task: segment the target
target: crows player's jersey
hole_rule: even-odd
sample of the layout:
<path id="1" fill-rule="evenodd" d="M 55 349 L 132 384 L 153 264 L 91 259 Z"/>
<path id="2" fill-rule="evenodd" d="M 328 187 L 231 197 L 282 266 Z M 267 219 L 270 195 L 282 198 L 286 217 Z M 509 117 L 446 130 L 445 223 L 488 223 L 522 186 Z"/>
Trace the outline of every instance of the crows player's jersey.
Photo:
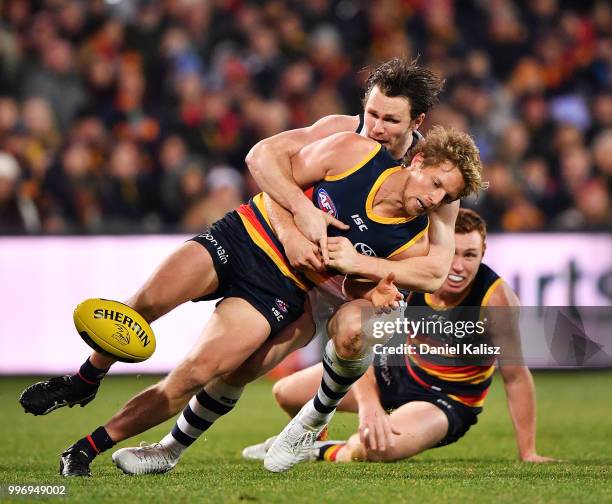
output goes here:
<path id="1" fill-rule="evenodd" d="M 402 169 L 386 150 L 382 149 L 380 144 L 376 144 L 371 151 L 359 164 L 340 174 L 329 176 L 305 191 L 316 207 L 331 214 L 351 227 L 347 232 L 329 226 L 328 231 L 329 236 L 346 236 L 359 252 L 366 255 L 388 258 L 404 251 L 423 237 L 427 231 L 429 224 L 427 215 L 394 218 L 377 216 L 372 208 L 376 193 L 386 179 L 394 173 Z M 266 252 L 282 273 L 304 290 L 323 282 L 331 276 L 311 273 L 306 277 L 291 268 L 280 243 L 273 233 L 261 193 L 251 199 L 248 204 L 239 207 L 238 212 L 253 242 Z"/>
<path id="2" fill-rule="evenodd" d="M 495 356 L 486 355 L 468 356 L 427 354 L 417 351 L 413 354 L 408 354 L 404 356 L 408 374 L 421 385 L 444 393 L 453 399 L 470 407 L 480 408 L 488 392 L 494 370 Z M 432 304 L 430 294 L 412 293 L 408 301 L 408 307 L 422 307 L 424 318 L 429 320 L 461 322 L 478 322 L 481 316 L 482 307 L 486 306 L 490 297 L 503 280 L 493 270 L 484 264 L 481 264 L 468 294 L 460 304 L 454 307 L 440 307 Z M 486 335 L 474 331 L 470 334 L 465 334 L 460 338 L 457 334 L 431 335 L 416 334 L 409 342 L 418 350 L 420 342 L 430 347 L 442 347 L 446 345 L 458 348 L 471 344 L 473 348 L 487 342 Z"/>

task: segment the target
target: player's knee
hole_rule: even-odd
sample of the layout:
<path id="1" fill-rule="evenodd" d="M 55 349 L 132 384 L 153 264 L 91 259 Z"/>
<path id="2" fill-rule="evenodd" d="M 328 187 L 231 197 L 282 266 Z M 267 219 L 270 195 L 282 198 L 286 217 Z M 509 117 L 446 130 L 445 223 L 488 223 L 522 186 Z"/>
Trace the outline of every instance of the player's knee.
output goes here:
<path id="1" fill-rule="evenodd" d="M 357 305 L 353 306 L 347 306 L 346 309 L 341 309 L 336 315 L 333 326 L 332 335 L 338 356 L 342 358 L 353 358 L 363 353 L 365 343 L 363 335 L 361 308 Z"/>
<path id="2" fill-rule="evenodd" d="M 280 407 L 284 410 L 286 410 L 292 406 L 292 398 L 289 389 L 289 384 L 290 378 L 283 378 L 276 382 L 273 387 L 273 394 L 275 399 Z"/>

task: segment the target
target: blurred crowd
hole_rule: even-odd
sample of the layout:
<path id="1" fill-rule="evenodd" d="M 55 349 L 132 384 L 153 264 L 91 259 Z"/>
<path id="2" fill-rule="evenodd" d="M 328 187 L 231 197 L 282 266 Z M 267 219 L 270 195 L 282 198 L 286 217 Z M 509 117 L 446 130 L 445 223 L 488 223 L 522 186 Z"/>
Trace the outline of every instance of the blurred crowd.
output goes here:
<path id="1" fill-rule="evenodd" d="M 260 139 L 288 129 L 305 126 L 326 114 L 360 112 L 363 85 L 369 70 L 392 56 L 415 58 L 447 79 L 441 103 L 429 114 L 422 131 L 435 123 L 470 131 L 479 146 L 491 188 L 466 204 L 482 211 L 493 231 L 611 230 L 612 148 L 612 6 L 607 0 L 307 0 L 0 0 L 0 233 L 81 233 L 198 232 L 259 190 L 243 164 L 248 150 Z"/>

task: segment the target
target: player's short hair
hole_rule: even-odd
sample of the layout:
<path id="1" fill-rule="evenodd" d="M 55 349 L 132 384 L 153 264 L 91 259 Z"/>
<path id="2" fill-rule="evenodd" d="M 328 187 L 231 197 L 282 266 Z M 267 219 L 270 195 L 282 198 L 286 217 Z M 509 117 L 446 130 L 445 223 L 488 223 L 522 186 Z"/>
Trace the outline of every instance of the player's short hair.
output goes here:
<path id="1" fill-rule="evenodd" d="M 476 230 L 481 236 L 483 241 L 483 246 L 486 242 L 487 230 L 485 221 L 478 213 L 473 210 L 464 208 L 460 208 L 455 225 L 455 234 L 468 234 Z"/>
<path id="2" fill-rule="evenodd" d="M 438 97 L 442 90 L 444 81 L 430 70 L 417 65 L 415 60 L 411 61 L 399 58 L 394 58 L 378 66 L 367 79 L 364 100 L 364 105 L 372 89 L 376 86 L 387 96 L 392 97 L 402 96 L 408 99 L 410 103 L 411 115 L 412 120 L 416 119 L 420 114 L 428 112 L 438 101 Z"/>
<path id="3" fill-rule="evenodd" d="M 420 153 L 423 157 L 423 166 L 428 167 L 448 161 L 458 168 L 462 175 L 465 183 L 463 191 L 459 194 L 459 198 L 463 198 L 489 186 L 482 179 L 482 166 L 479 151 L 472 138 L 466 133 L 453 129 L 447 129 L 441 126 L 433 126 L 422 141 L 415 147 L 413 155 Z"/>

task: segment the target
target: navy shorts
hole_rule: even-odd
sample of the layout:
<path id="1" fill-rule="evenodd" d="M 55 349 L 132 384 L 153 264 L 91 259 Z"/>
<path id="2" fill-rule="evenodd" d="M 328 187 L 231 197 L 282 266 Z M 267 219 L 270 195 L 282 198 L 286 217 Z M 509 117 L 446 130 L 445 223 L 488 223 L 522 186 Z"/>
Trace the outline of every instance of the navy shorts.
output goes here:
<path id="1" fill-rule="evenodd" d="M 477 416 L 483 408 L 472 408 L 452 399 L 445 394 L 422 386 L 411 377 L 405 365 L 400 365 L 396 361 L 391 365 L 387 360 L 391 356 L 383 355 L 376 355 L 375 366 L 375 374 L 380 393 L 381 402 L 383 407 L 388 410 L 396 409 L 410 402 L 419 401 L 429 402 L 440 408 L 447 416 L 449 427 L 446 435 L 435 447 L 444 446 L 455 442 L 467 433 L 471 426 L 477 423 Z"/>
<path id="2" fill-rule="evenodd" d="M 215 292 L 192 301 L 212 300 L 221 298 L 236 297 L 244 299 L 249 303 L 267 319 L 271 327 L 271 335 L 276 334 L 303 314 L 306 294 L 277 268 L 273 262 L 250 238 L 237 212 L 232 211 L 213 224 L 209 230 L 191 239 L 205 247 L 211 255 L 219 281 L 219 285 Z"/>

